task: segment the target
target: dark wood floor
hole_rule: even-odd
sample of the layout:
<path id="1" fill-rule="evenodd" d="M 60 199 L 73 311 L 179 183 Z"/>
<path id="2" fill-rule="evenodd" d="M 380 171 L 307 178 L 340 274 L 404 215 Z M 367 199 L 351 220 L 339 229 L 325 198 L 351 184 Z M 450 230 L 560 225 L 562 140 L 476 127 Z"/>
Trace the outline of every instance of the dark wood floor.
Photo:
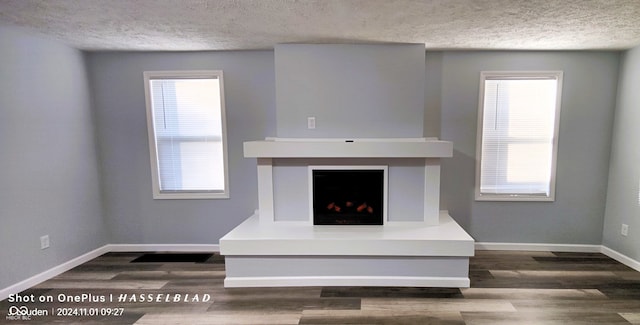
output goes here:
<path id="1" fill-rule="evenodd" d="M 0 302 L 0 323 L 17 324 L 320 324 L 545 324 L 640 324 L 640 273 L 598 253 L 574 253 L 478 251 L 470 262 L 471 289 L 360 287 L 246 288 L 227 289 L 223 287 L 224 259 L 216 254 L 202 263 L 186 262 L 153 262 L 131 263 L 143 253 L 108 253 L 24 292 L 20 295 L 37 299 L 54 299 L 53 303 L 11 303 L 7 300 Z M 11 306 L 23 306 L 30 310 L 47 310 L 50 316 L 31 316 L 31 320 L 25 322 L 6 319 Z M 182 301 L 139 302 L 141 294 L 149 297 Z M 84 299 L 104 299 L 108 302 L 60 302 L 61 300 L 82 299 L 85 293 Z M 98 313 L 91 316 L 57 316 L 50 313 Z M 122 316 L 102 316 L 98 314 L 120 311 Z M 124 294 L 127 301 L 117 302 Z"/>

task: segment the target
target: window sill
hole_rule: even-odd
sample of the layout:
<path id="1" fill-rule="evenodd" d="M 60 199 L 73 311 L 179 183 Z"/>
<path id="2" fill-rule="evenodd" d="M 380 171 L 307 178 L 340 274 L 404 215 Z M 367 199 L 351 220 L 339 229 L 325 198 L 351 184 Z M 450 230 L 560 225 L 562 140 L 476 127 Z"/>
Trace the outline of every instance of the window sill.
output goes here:
<path id="1" fill-rule="evenodd" d="M 154 200 L 173 199 L 229 199 L 230 197 L 228 192 L 221 193 L 214 193 L 206 192 L 202 193 L 192 192 L 178 192 L 174 193 L 154 193 L 153 198 Z"/>
<path id="2" fill-rule="evenodd" d="M 526 195 L 518 195 L 506 194 L 502 195 L 498 194 L 476 194 L 475 199 L 477 201 L 491 201 L 514 202 L 551 202 L 555 201 L 555 196 L 548 196 Z"/>

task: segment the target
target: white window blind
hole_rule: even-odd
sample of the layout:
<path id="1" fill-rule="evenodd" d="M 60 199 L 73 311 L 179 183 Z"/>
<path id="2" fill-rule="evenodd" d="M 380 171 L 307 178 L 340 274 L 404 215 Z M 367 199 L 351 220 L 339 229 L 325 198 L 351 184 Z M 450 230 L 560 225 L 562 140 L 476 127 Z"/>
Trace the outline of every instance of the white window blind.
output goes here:
<path id="1" fill-rule="evenodd" d="M 152 164 L 155 198 L 228 198 L 228 184 L 226 168 L 226 155 L 223 93 L 221 72 L 213 71 L 187 72 L 149 72 L 145 73 Z"/>
<path id="2" fill-rule="evenodd" d="M 543 73 L 492 73 L 486 72 L 482 74 L 479 125 L 479 150 L 477 172 L 476 198 L 482 200 L 554 200 L 555 165 L 561 82 L 562 72 Z"/>

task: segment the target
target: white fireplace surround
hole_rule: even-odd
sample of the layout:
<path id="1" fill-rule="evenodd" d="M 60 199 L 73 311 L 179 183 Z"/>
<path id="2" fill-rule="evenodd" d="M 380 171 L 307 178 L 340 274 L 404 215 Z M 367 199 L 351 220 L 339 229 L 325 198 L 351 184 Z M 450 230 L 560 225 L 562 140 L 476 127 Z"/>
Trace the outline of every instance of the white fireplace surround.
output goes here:
<path id="1" fill-rule="evenodd" d="M 354 162 L 360 165 L 379 165 L 383 159 L 402 160 L 419 160 L 422 165 L 424 182 L 422 192 L 423 214 L 420 219 L 410 218 L 414 222 L 421 222 L 427 225 L 437 225 L 439 221 L 440 179 L 440 158 L 452 157 L 452 143 L 431 138 L 347 139 L 297 139 L 267 138 L 266 140 L 245 142 L 245 158 L 257 158 L 259 215 L 260 222 L 265 223 L 279 222 L 274 203 L 274 177 L 274 160 L 293 160 L 307 166 L 319 163 L 326 167 L 336 162 Z M 402 216 L 389 215 L 385 217 L 384 223 L 398 221 L 405 221 Z M 313 222 L 308 218 L 304 220 L 295 220 L 302 222 Z"/>
<path id="2" fill-rule="evenodd" d="M 439 209 L 440 193 L 440 159 L 453 156 L 452 143 L 431 138 L 345 139 L 314 139 L 268 138 L 264 140 L 244 142 L 244 157 L 257 159 L 258 189 L 258 208 L 254 214 L 220 240 L 221 253 L 226 257 L 226 287 L 290 286 L 312 286 L 319 285 L 342 286 L 396 286 L 469 287 L 468 260 L 474 253 L 474 241 L 446 212 Z M 313 225 L 310 175 L 312 168 L 382 168 L 387 170 L 386 177 L 387 201 L 383 225 Z"/>

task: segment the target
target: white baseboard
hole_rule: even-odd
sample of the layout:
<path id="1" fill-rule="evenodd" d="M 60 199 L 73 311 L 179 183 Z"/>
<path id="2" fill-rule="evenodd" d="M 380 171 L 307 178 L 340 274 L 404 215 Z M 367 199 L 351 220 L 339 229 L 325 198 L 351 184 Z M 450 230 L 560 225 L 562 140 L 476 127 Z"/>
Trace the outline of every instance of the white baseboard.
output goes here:
<path id="1" fill-rule="evenodd" d="M 107 246 L 103 246 L 82 255 L 29 278 L 8 287 L 0 289 L 0 301 L 7 299 L 10 295 L 17 294 L 69 270 L 95 258 L 109 252 Z"/>
<path id="2" fill-rule="evenodd" d="M 52 268 L 8 287 L 0 289 L 0 301 L 7 299 L 10 295 L 19 293 L 80 265 L 109 252 L 180 252 L 219 252 L 219 244 L 108 244 Z"/>
<path id="3" fill-rule="evenodd" d="M 389 276 L 287 276 L 285 277 L 226 277 L 224 281 L 224 286 L 228 288 L 239 287 L 272 287 L 303 286 L 395 286 L 418 287 L 429 287 L 468 288 L 470 285 L 470 279 L 465 277 L 429 277 Z"/>
<path id="4" fill-rule="evenodd" d="M 493 242 L 475 242 L 475 250 L 501 250 L 524 251 L 546 251 L 569 252 L 601 252 L 601 245 L 566 244 L 557 244 L 535 243 L 515 243 Z"/>
<path id="5" fill-rule="evenodd" d="M 603 245 L 601 248 L 601 253 L 608 256 L 617 261 L 635 270 L 640 272 L 640 262 L 618 252 Z"/>
<path id="6" fill-rule="evenodd" d="M 592 252 L 601 253 L 635 270 L 640 272 L 640 261 L 635 260 L 625 255 L 603 245 L 591 245 L 569 244 L 546 244 L 524 243 L 506 243 L 484 242 L 476 242 L 475 245 L 476 250 L 501 250 L 524 251 L 545 251 L 568 252 L 579 252 L 590 253 Z"/>

